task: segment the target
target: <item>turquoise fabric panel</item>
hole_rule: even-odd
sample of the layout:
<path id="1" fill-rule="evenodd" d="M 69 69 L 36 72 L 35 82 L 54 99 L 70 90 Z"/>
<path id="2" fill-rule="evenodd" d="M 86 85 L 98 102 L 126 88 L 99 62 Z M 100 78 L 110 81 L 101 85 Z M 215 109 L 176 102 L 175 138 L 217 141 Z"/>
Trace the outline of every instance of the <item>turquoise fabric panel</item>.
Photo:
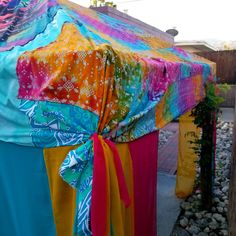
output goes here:
<path id="1" fill-rule="evenodd" d="M 0 141 L 0 191 L 1 189 L 0 198 L 0 223 L 1 221 L 0 232 L 0 236 L 52 236 L 56 235 L 51 202 L 50 193 L 46 169 L 45 167 L 43 155 L 43 149 L 25 147 Z"/>
<path id="2" fill-rule="evenodd" d="M 21 100 L 17 99 L 17 95 L 19 86 L 17 77 L 16 72 L 16 67 L 17 61 L 20 55 L 27 51 L 33 50 L 37 48 L 45 46 L 52 42 L 56 40 L 61 31 L 61 29 L 65 22 L 70 22 L 71 20 L 62 10 L 58 10 L 58 11 L 54 17 L 53 21 L 49 23 L 43 33 L 37 35 L 34 39 L 23 46 L 17 46 L 12 49 L 8 51 L 0 52 L 0 115 L 0 140 L 3 141 L 16 143 L 27 146 L 33 146 L 32 139 L 30 136 L 31 128 L 28 117 L 24 113 L 19 110 L 19 107 Z"/>

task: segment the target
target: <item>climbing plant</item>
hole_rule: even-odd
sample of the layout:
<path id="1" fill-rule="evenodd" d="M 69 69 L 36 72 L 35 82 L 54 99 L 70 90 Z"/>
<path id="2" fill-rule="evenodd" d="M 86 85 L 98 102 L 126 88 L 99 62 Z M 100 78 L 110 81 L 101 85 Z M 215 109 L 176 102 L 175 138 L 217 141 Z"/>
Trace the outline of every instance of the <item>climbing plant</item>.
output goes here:
<path id="1" fill-rule="evenodd" d="M 200 186 L 202 199 L 202 205 L 203 209 L 210 210 L 212 206 L 213 190 L 214 169 L 215 147 L 215 140 L 216 124 L 219 112 L 219 106 L 224 100 L 222 93 L 227 91 L 230 87 L 226 84 L 217 84 L 216 81 L 210 81 L 205 86 L 205 91 L 206 95 L 203 101 L 202 101 L 193 109 L 191 114 L 194 118 L 194 124 L 198 127 L 202 129 L 202 133 L 199 139 L 196 139 L 190 143 L 194 143 L 193 149 L 195 153 L 199 156 L 200 176 Z"/>

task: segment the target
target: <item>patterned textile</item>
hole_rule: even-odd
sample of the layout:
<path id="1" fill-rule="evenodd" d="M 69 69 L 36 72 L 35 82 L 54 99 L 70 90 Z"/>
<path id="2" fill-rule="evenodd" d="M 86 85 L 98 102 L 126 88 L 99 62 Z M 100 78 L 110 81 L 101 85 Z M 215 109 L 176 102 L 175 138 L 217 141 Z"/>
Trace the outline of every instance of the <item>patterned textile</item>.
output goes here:
<path id="1" fill-rule="evenodd" d="M 0 90 L 0 140 L 8 142 L 18 143 L 24 145 L 33 146 L 32 139 L 30 135 L 32 129 L 29 124 L 27 116 L 19 110 L 20 101 L 17 97 L 18 90 L 19 86 L 16 73 L 16 64 L 19 56 L 26 51 L 33 50 L 37 48 L 42 47 L 54 41 L 58 36 L 65 21 L 69 22 L 69 18 L 62 10 L 58 10 L 54 17 L 52 22 L 49 22 L 45 30 L 41 33 L 36 36 L 30 41 L 26 44 L 21 46 L 16 45 L 13 49 L 1 52 L 4 48 L 1 43 L 0 50 L 0 85 L 1 83 Z M 3 10 L 0 15 L 0 22 L 2 22 L 2 12 L 7 12 L 7 10 Z M 41 20 L 37 23 L 40 24 Z M 0 32 L 0 38 L 2 36 Z"/>
<path id="2" fill-rule="evenodd" d="M 112 142 L 128 142 L 139 138 L 144 135 L 157 130 L 163 125 L 185 112 L 193 108 L 204 96 L 204 85 L 207 80 L 212 79 L 213 73 L 210 65 L 203 60 L 171 45 L 155 36 L 151 36 L 144 30 L 96 12 L 63 0 L 6 0 L 0 2 L 0 58 L 3 63 L 0 66 L 0 79 L 4 85 L 0 90 L 0 119 L 11 129 L 0 129 L 0 139 L 39 147 L 52 147 L 74 145 L 81 145 L 76 149 L 70 151 L 60 167 L 60 174 L 64 180 L 79 191 L 83 192 L 77 202 L 76 219 L 80 220 L 75 225 L 75 233 L 85 230 L 82 234 L 89 235 L 89 214 L 91 209 L 91 217 L 98 214 L 99 206 L 105 206 L 105 201 L 101 197 L 93 195 L 93 190 L 98 185 L 102 187 L 107 203 L 111 200 L 107 192 L 109 183 L 108 179 L 109 173 L 114 164 L 119 185 L 120 197 L 127 204 L 128 196 L 124 196 L 128 188 L 123 181 L 124 175 L 116 150 Z M 93 235 L 108 233 L 110 231 L 92 223 Z M 114 163 L 107 160 L 106 147 L 112 150 Z M 85 205 L 88 206 L 85 216 L 81 210 Z M 18 98 L 23 100 L 21 102 L 15 98 L 19 87 Z M 16 118 L 11 116 L 11 112 L 15 112 Z M 108 211 L 100 221 L 107 217 Z M 96 207 L 92 204 L 96 199 Z M 19 105 L 23 114 L 18 110 Z"/>
<path id="3" fill-rule="evenodd" d="M 188 112 L 179 118 L 179 136 L 178 161 L 176 179 L 176 187 L 175 192 L 177 197 L 181 198 L 185 198 L 191 195 L 193 190 L 196 177 L 196 166 L 197 156 L 194 152 L 192 148 L 194 144 L 190 144 L 190 141 L 194 141 L 195 138 L 199 138 L 201 129 L 196 127 L 193 120 L 193 117 L 190 116 L 192 112 Z"/>

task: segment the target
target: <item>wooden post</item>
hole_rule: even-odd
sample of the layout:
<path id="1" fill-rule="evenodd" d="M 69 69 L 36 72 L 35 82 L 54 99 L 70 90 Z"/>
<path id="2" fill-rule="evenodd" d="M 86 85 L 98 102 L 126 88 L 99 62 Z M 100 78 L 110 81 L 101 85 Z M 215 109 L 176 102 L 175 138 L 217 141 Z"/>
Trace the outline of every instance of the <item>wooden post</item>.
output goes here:
<path id="1" fill-rule="evenodd" d="M 214 149 L 215 151 L 214 135 L 215 115 L 213 111 L 206 116 L 205 117 L 205 121 L 203 126 L 202 127 L 202 140 L 204 140 L 201 145 L 200 162 L 199 161 L 200 167 L 200 186 L 202 194 L 202 206 L 204 210 L 206 210 L 210 211 L 212 207 L 213 190 L 214 168 L 214 158 L 215 154 Z"/>
<path id="2" fill-rule="evenodd" d="M 233 140 L 233 149 L 232 153 L 231 172 L 230 184 L 229 195 L 229 204 L 228 211 L 229 229 L 229 236 L 236 236 L 236 100 L 235 101 L 234 125 Z M 236 95 L 235 94 L 235 99 L 236 99 Z"/>

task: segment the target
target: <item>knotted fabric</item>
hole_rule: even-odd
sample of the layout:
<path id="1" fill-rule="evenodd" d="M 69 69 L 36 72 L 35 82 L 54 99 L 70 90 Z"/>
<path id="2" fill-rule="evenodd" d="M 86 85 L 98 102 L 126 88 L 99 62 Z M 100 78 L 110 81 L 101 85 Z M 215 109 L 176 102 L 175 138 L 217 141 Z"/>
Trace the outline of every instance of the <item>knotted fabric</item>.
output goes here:
<path id="1" fill-rule="evenodd" d="M 118 183 L 118 192 L 119 196 L 126 208 L 129 206 L 131 201 L 129 195 L 121 162 L 118 152 L 114 143 L 108 139 L 104 139 L 101 135 L 94 133 L 88 141 L 77 148 L 77 149 L 70 151 L 60 169 L 60 174 L 64 180 L 77 190 L 77 202 L 83 202 L 77 205 L 76 221 L 75 230 L 77 235 L 88 235 L 103 236 L 110 235 L 110 210 L 111 186 L 115 185 L 114 181 Z M 83 180 L 89 169 L 90 164 L 93 160 L 93 165 L 92 178 L 89 178 L 89 181 Z M 105 153 L 105 149 L 110 149 L 110 154 Z M 112 166 L 114 166 L 115 171 L 111 170 Z M 90 227 L 90 216 L 91 218 L 91 230 Z M 78 201 L 82 196 L 82 201 Z M 87 195 L 83 193 L 87 191 Z M 83 189 L 87 187 L 87 190 Z M 120 220 L 120 221 L 122 225 L 122 220 Z"/>

